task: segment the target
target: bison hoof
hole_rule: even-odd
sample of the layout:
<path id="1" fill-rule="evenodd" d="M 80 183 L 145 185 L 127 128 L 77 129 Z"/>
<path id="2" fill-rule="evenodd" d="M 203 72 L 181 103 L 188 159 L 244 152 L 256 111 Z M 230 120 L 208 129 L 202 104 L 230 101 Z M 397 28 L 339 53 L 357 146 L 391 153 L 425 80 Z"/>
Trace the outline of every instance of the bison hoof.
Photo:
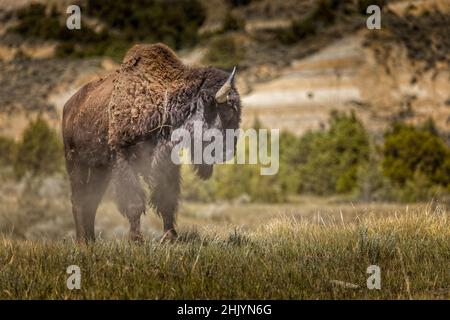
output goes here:
<path id="1" fill-rule="evenodd" d="M 132 232 L 134 233 L 130 233 L 129 238 L 131 242 L 138 243 L 143 243 L 144 241 L 143 235 L 139 232 Z"/>
<path id="2" fill-rule="evenodd" d="M 165 231 L 165 232 L 161 238 L 160 242 L 167 241 L 169 241 L 173 242 L 173 241 L 177 240 L 178 236 L 175 230 L 173 229 L 172 229 Z"/>

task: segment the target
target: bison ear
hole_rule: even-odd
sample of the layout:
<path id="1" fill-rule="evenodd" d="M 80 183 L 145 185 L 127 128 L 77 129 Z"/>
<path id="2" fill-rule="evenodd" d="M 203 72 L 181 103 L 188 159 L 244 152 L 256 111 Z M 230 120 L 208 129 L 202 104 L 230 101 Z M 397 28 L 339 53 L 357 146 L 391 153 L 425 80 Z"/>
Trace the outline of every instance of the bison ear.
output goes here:
<path id="1" fill-rule="evenodd" d="M 217 92 L 215 96 L 216 101 L 219 103 L 224 103 L 227 99 L 228 94 L 230 91 L 234 82 L 236 71 L 236 67 L 235 65 L 231 74 L 227 80 L 223 85 Z"/>

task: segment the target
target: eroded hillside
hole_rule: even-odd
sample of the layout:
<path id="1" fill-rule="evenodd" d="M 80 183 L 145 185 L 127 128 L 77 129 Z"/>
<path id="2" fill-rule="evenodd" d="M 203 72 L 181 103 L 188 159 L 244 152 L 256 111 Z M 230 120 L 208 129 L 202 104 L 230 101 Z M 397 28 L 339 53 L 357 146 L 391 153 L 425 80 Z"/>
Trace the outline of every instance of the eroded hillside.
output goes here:
<path id="1" fill-rule="evenodd" d="M 244 106 L 244 125 L 249 127 L 257 117 L 267 127 L 286 129 L 299 133 L 325 124 L 331 110 L 355 110 L 370 130 L 378 134 L 391 120 L 400 118 L 412 122 L 419 122 L 431 116 L 442 131 L 448 132 L 450 127 L 450 75 L 449 68 L 450 0 L 418 1 L 394 1 L 382 9 L 382 30 L 368 30 L 365 26 L 365 16 L 352 11 L 354 1 L 343 1 L 335 6 L 318 9 L 317 1 L 242 1 L 243 5 L 231 6 L 227 0 L 203 1 L 206 17 L 202 26 L 198 31 L 201 37 L 197 45 L 178 51 L 186 62 L 196 64 L 210 64 L 224 56 L 228 63 L 237 63 L 240 69 L 238 82 Z M 117 61 L 101 57 L 56 57 L 55 50 L 59 41 L 37 39 L 9 32 L 18 22 L 14 13 L 18 8 L 29 5 L 29 1 L 16 1 L 2 0 L 0 10 L 0 133 L 17 138 L 30 118 L 39 113 L 44 113 L 54 126 L 59 127 L 63 103 L 84 83 L 117 67 Z M 221 51 L 222 56 L 208 54 L 213 49 Z M 313 29 L 304 29 L 305 22 L 312 23 Z M 53 1 L 33 1 L 53 5 Z"/>
<path id="2" fill-rule="evenodd" d="M 325 122 L 331 109 L 343 110 L 354 109 L 370 129 L 376 132 L 383 128 L 391 121 L 399 118 L 412 122 L 420 122 L 431 116 L 442 130 L 447 131 L 450 127 L 450 75 L 449 70 L 450 48 L 448 35 L 450 31 L 449 3 L 436 1 L 414 1 L 407 6 L 403 3 L 392 4 L 383 16 L 382 30 L 369 30 L 363 27 L 350 34 L 345 34 L 322 48 L 303 58 L 291 60 L 290 65 L 282 69 L 281 74 L 272 80 L 254 85 L 251 92 L 243 98 L 247 109 L 247 120 L 258 116 L 262 122 L 299 132 L 318 127 Z"/>

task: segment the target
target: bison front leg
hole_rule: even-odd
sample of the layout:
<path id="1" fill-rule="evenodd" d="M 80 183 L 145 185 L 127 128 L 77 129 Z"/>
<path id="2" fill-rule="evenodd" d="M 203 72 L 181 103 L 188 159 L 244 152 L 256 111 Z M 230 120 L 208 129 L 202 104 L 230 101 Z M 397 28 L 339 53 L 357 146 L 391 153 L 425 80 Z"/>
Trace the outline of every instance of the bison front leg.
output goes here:
<path id="1" fill-rule="evenodd" d="M 175 229 L 175 220 L 176 212 L 178 204 L 179 190 L 179 181 L 168 180 L 173 177 L 173 171 L 168 178 L 159 180 L 159 182 L 154 188 L 152 192 L 151 201 L 158 215 L 162 216 L 163 222 L 164 233 L 163 237 L 174 241 L 177 237 L 177 233 Z"/>
<path id="2" fill-rule="evenodd" d="M 175 240 L 178 237 L 175 229 L 175 219 L 180 193 L 180 168 L 178 164 L 173 163 L 170 157 L 171 148 L 170 145 L 161 145 L 163 146 L 158 146 L 152 159 L 150 175 L 146 177 L 146 181 L 149 183 L 152 190 L 151 202 L 157 214 L 162 217 L 163 221 L 164 232 L 163 239 Z"/>
<path id="3" fill-rule="evenodd" d="M 142 214 L 145 213 L 146 208 L 145 203 L 145 193 L 142 188 L 136 173 L 126 160 L 120 158 L 114 168 L 114 186 L 116 202 L 119 210 L 129 221 L 130 225 L 130 232 L 129 234 L 130 240 L 139 242 L 143 240 L 143 237 L 140 228 L 140 219 Z"/>

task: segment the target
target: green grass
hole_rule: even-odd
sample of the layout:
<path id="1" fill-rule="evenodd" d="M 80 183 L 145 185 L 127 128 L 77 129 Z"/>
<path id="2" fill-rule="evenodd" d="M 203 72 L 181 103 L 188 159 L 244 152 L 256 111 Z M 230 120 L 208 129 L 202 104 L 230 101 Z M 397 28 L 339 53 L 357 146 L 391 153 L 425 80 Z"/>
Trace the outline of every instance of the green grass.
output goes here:
<path id="1" fill-rule="evenodd" d="M 351 222 L 338 221 L 317 223 L 303 219 L 279 217 L 250 231 L 220 226 L 207 226 L 182 232 L 181 239 L 174 243 L 161 242 L 152 238 L 142 245 L 130 244 L 125 241 L 99 241 L 93 245 L 79 246 L 70 241 L 40 242 L 0 239 L 0 299 L 140 299 L 386 299 L 448 299 L 450 288 L 450 226 L 448 211 L 439 207 L 435 210 L 427 209 L 396 212 L 389 216 L 366 215 Z M 66 268 L 73 264 L 80 266 L 82 274 L 80 290 L 69 291 L 66 287 Z M 367 266 L 377 264 L 381 269 L 381 290 L 370 290 L 366 288 Z M 333 279 L 358 285 L 357 290 L 334 284 Z"/>

